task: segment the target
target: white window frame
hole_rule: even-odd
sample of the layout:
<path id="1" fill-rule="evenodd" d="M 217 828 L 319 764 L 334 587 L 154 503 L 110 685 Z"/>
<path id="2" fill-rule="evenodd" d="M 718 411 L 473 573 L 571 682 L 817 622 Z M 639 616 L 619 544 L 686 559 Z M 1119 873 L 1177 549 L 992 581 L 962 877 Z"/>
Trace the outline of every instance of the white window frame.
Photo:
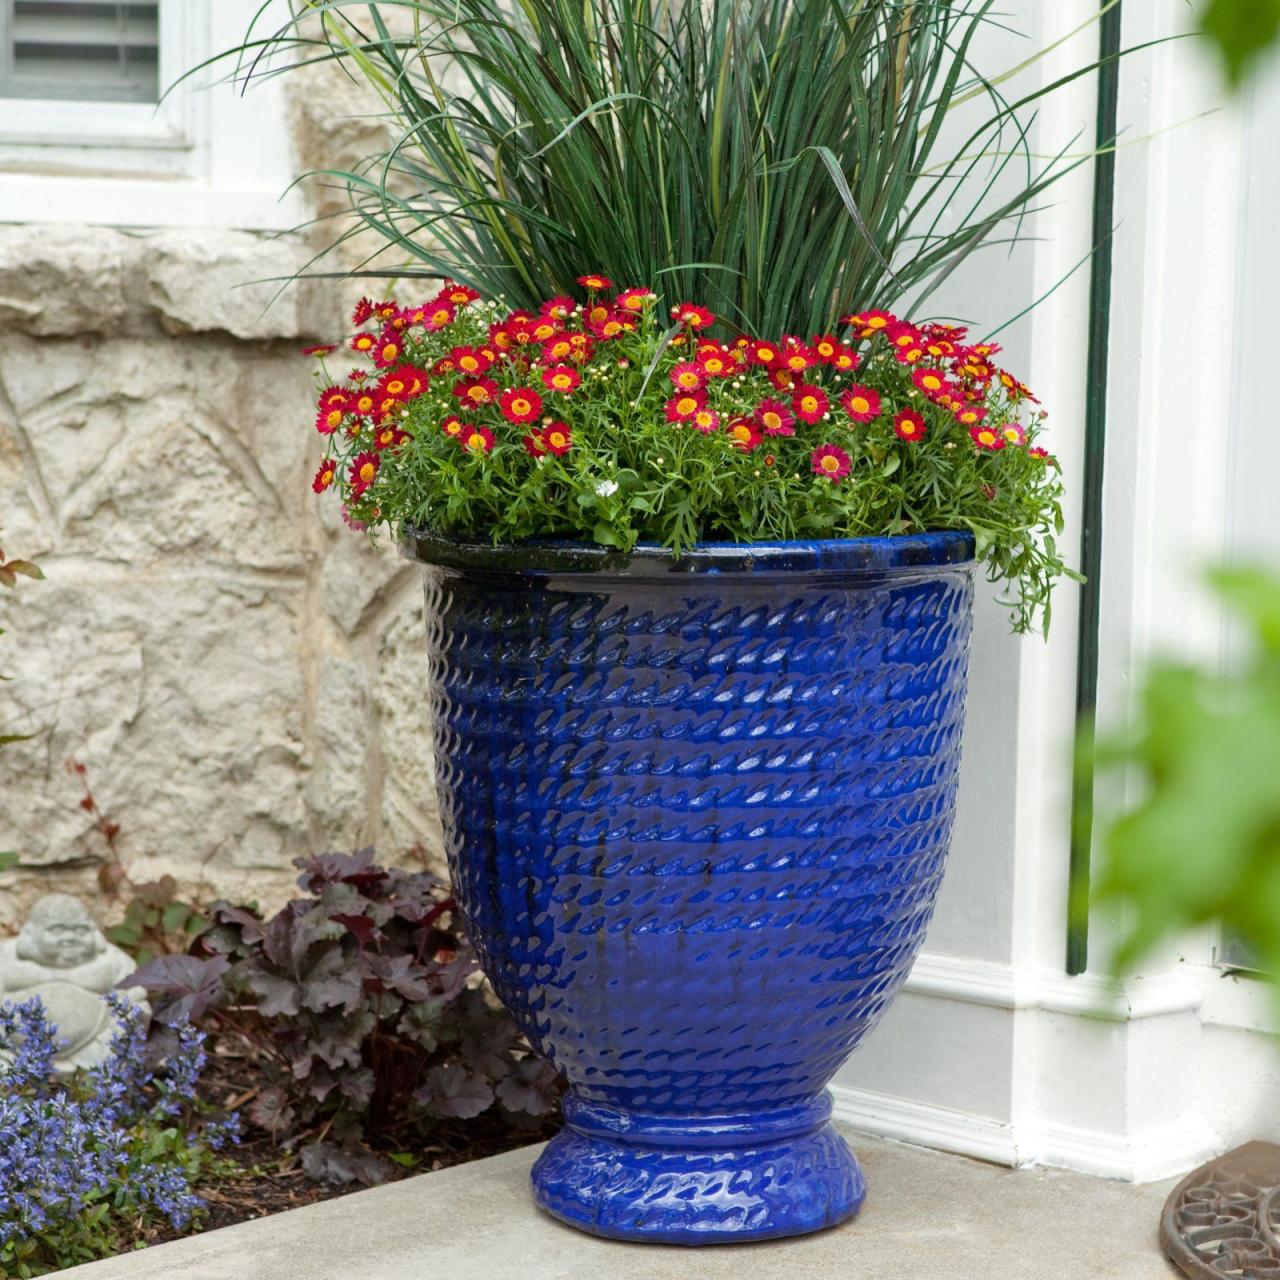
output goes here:
<path id="1" fill-rule="evenodd" d="M 226 70 L 211 67 L 175 88 L 158 104 L 0 98 L 0 223 L 67 223 L 137 227 L 212 225 L 271 230 L 290 229 L 307 217 L 298 193 L 283 194 L 297 172 L 281 81 L 261 81 L 246 91 L 216 82 Z M 162 93 L 194 66 L 241 42 L 261 0 L 159 0 L 159 82 Z M 258 30 L 274 29 L 270 15 L 259 21 Z M 273 0 L 281 13 L 287 14 L 286 0 Z"/>

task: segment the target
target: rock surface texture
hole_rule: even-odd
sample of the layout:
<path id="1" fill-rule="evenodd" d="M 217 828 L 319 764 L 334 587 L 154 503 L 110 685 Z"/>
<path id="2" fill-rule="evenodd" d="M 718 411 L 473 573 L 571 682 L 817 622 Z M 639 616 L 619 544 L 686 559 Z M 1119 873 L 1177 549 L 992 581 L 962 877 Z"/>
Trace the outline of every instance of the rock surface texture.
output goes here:
<path id="1" fill-rule="evenodd" d="M 172 872 L 185 887 L 277 899 L 293 881 L 290 858 L 308 851 L 374 842 L 394 862 L 418 844 L 430 859 L 439 845 L 426 720 L 421 581 L 390 547 L 377 551 L 340 524 L 337 503 L 315 500 L 309 486 L 320 448 L 309 424 L 313 370 L 298 348 L 342 333 L 343 317 L 330 286 L 294 287 L 272 302 L 277 280 L 304 265 L 313 249 L 301 240 L 219 229 L 127 233 L 105 228 L 0 227 L 0 545 L 8 555 L 37 560 L 48 577 L 0 598 L 0 671 L 14 679 L 0 689 L 0 732 L 31 732 L 32 740 L 3 748 L 0 846 L 22 859 L 0 889 L 0 925 L 13 923 L 25 904 L 48 888 L 87 889 L 106 850 L 64 761 L 82 760 L 100 807 L 120 828 L 119 847 L 135 880 Z"/>

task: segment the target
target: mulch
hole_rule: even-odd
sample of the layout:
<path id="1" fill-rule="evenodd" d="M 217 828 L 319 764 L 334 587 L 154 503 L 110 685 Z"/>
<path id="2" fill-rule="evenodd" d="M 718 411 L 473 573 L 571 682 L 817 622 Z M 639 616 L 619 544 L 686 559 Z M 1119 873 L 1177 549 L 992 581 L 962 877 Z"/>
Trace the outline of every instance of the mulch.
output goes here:
<path id="1" fill-rule="evenodd" d="M 244 1140 L 225 1154 L 241 1170 L 205 1183 L 196 1189 L 209 1208 L 198 1229 L 204 1232 L 365 1190 L 360 1184 L 334 1185 L 313 1182 L 301 1167 L 297 1152 L 282 1150 L 272 1137 L 246 1124 Z M 396 1150 L 415 1156 L 413 1167 L 394 1165 L 389 1182 L 491 1156 L 551 1138 L 561 1125 L 559 1115 L 528 1121 L 521 1127 L 513 1127 L 511 1116 L 495 1108 L 470 1120 L 441 1121 Z M 260 1078 L 253 1060 L 219 1051 L 215 1043 L 200 1087 L 203 1098 L 218 1109 L 244 1108 L 256 1092 Z M 147 1232 L 136 1243 L 151 1245 L 183 1237 L 192 1233 L 165 1228 Z"/>

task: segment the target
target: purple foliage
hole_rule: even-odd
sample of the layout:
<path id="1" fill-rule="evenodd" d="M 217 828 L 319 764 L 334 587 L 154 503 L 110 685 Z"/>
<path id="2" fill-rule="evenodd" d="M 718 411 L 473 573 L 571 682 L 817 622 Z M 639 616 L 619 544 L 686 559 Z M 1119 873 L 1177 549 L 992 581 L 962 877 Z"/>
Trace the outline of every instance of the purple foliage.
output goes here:
<path id="1" fill-rule="evenodd" d="M 266 1079 L 248 1111 L 250 1120 L 288 1144 L 322 1132 L 339 1141 L 344 1158 L 332 1144 L 309 1157 L 308 1171 L 332 1181 L 338 1168 L 361 1182 L 377 1180 L 359 1152 L 360 1139 L 399 1144 L 438 1118 L 467 1119 L 496 1107 L 511 1118 L 545 1115 L 555 1109 L 560 1088 L 554 1070 L 522 1042 L 509 1016 L 478 989 L 479 969 L 446 887 L 430 874 L 380 867 L 369 849 L 353 854 L 332 853 L 297 860 L 303 894 L 267 920 L 243 907 L 219 904 L 191 956 L 158 958 L 125 981 L 147 988 L 161 1021 L 183 1012 L 206 1027 L 242 1035 L 256 1046 Z"/>

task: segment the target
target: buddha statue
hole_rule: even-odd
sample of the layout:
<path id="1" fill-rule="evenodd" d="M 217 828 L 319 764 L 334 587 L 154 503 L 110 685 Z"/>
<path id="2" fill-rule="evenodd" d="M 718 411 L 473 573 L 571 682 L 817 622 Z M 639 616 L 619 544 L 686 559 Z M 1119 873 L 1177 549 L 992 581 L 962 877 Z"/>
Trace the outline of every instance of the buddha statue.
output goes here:
<path id="1" fill-rule="evenodd" d="M 49 894 L 36 902 L 17 937 L 0 942 L 0 1002 L 21 1003 L 39 995 L 50 1022 L 57 1026 L 60 1047 L 54 1066 L 62 1073 L 97 1064 L 107 1057 L 117 1023 L 103 997 L 136 968 L 135 961 L 107 940 L 80 900 L 65 894 Z M 149 1013 L 143 988 L 131 988 L 120 993 Z"/>

